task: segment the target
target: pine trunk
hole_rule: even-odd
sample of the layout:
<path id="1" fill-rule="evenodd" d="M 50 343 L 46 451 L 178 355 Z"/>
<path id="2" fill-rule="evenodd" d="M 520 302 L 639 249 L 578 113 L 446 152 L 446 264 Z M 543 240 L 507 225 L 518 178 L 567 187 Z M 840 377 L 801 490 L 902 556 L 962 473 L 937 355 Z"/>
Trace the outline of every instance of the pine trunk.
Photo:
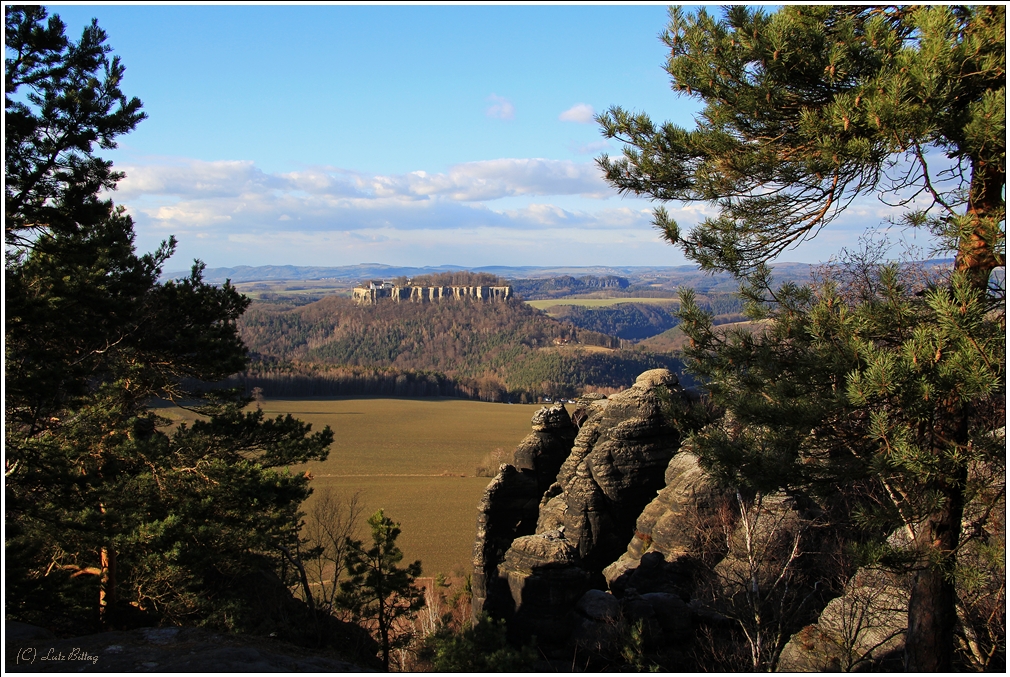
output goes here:
<path id="1" fill-rule="evenodd" d="M 957 623 L 956 594 L 953 574 L 957 548 L 960 542 L 967 468 L 962 463 L 951 469 L 950 476 L 932 487 L 942 496 L 942 507 L 921 525 L 916 540 L 916 547 L 923 557 L 922 568 L 916 574 L 909 603 L 905 663 L 906 670 L 920 672 L 948 672 L 952 670 L 954 647 L 954 634 Z M 968 211 L 974 222 L 972 232 L 962 240 L 955 262 L 955 269 L 965 273 L 976 288 L 985 293 L 992 270 L 1006 263 L 997 255 L 992 233 L 987 231 L 984 220 L 1000 212 L 1004 202 L 1005 171 L 996 165 L 976 160 L 973 166 Z M 948 410 L 948 422 L 957 422 L 945 431 L 947 440 L 955 446 L 963 448 L 968 443 L 968 412 L 955 405 Z M 938 454 L 948 454 L 950 450 L 937 449 Z"/>
<path id="2" fill-rule="evenodd" d="M 915 546 L 921 559 L 921 568 L 915 575 L 908 608 L 908 626 L 906 636 L 905 667 L 908 672 L 951 672 L 955 644 L 954 633 L 957 623 L 956 595 L 954 577 L 957 547 L 960 543 L 967 469 L 964 463 L 955 461 L 947 477 L 937 481 L 930 487 L 941 499 L 941 505 L 937 511 L 927 517 L 917 532 Z M 948 411 L 948 421 L 957 422 L 948 428 L 944 437 L 956 447 L 963 448 L 968 442 L 968 415 L 961 407 L 952 406 Z M 937 456 L 949 456 L 951 449 L 934 447 Z"/>
<path id="3" fill-rule="evenodd" d="M 951 672 L 954 647 L 954 632 L 957 621 L 955 588 L 952 574 L 954 551 L 959 540 L 963 498 L 959 490 L 946 492 L 944 507 L 930 517 L 920 530 L 920 541 L 930 541 L 925 546 L 938 561 L 930 557 L 915 577 L 908 609 L 908 626 L 906 638 L 906 670 L 914 672 Z"/>
<path id="4" fill-rule="evenodd" d="M 116 603 L 116 551 L 110 547 L 102 547 L 100 553 L 100 570 L 99 613 L 102 630 L 113 630 L 113 619 Z"/>
<path id="5" fill-rule="evenodd" d="M 974 225 L 971 233 L 961 241 L 955 263 L 955 268 L 966 273 L 977 288 L 984 290 L 988 287 L 988 279 L 993 269 L 1006 264 L 997 254 L 997 243 L 992 241 L 994 234 L 986 228 L 984 221 L 1000 214 L 1005 202 L 1003 196 L 1005 184 L 1005 171 L 997 165 L 980 161 L 976 161 L 972 169 L 972 177 L 967 214 L 972 217 Z"/>

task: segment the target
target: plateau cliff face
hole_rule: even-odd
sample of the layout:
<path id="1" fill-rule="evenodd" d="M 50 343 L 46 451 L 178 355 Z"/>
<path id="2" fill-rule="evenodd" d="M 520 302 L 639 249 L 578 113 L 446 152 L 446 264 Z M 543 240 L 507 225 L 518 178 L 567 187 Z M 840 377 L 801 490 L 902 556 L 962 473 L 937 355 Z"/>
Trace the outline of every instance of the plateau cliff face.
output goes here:
<path id="1" fill-rule="evenodd" d="M 388 298 L 395 302 L 407 301 L 418 303 L 438 302 L 444 300 L 470 300 L 479 302 L 506 301 L 513 297 L 511 286 L 416 286 L 412 285 L 400 286 L 380 282 L 371 284 L 367 287 L 357 287 L 353 289 L 353 298 L 356 302 L 364 304 L 376 304 L 379 299 Z"/>

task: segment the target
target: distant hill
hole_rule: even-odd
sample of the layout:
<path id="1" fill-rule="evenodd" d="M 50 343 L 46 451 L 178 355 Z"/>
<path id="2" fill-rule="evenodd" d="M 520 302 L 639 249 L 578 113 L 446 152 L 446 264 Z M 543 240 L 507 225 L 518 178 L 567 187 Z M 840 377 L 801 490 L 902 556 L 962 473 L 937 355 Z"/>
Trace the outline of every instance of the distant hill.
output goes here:
<path id="1" fill-rule="evenodd" d="M 618 277 L 626 279 L 629 283 L 628 292 L 649 287 L 674 291 L 680 286 L 692 287 L 700 292 L 715 291 L 734 292 L 739 285 L 730 274 L 704 272 L 694 265 L 670 266 L 521 266 L 517 267 L 503 266 L 472 267 L 456 265 L 445 265 L 422 267 L 406 267 L 372 263 L 365 263 L 349 266 L 323 267 L 283 265 L 273 266 L 246 266 L 207 268 L 203 275 L 208 282 L 221 283 L 228 279 L 234 282 L 274 281 L 279 280 L 332 280 L 351 285 L 370 279 L 391 279 L 402 276 L 409 278 L 432 274 L 467 270 L 477 273 L 488 273 L 511 281 L 556 278 Z M 811 280 L 811 272 L 822 264 L 780 262 L 772 266 L 775 280 L 779 283 L 789 281 L 801 283 Z M 920 264 L 928 267 L 952 265 L 953 258 L 926 260 Z M 163 274 L 163 279 L 173 279 L 187 275 L 189 271 L 170 271 Z"/>
<path id="2" fill-rule="evenodd" d="M 401 384 L 402 394 L 458 394 L 490 400 L 526 400 L 546 395 L 570 396 L 584 390 L 603 390 L 628 387 L 642 371 L 663 366 L 679 371 L 680 361 L 671 356 L 616 349 L 618 339 L 555 320 L 521 302 L 482 304 L 460 301 L 426 304 L 384 302 L 373 305 L 358 305 L 345 298 L 331 297 L 292 309 L 254 303 L 239 322 L 241 335 L 255 358 L 249 374 L 261 379 L 273 374 L 278 382 L 293 383 L 294 377 L 306 379 L 304 384 L 330 382 L 331 394 L 341 393 L 342 382 L 364 390 Z"/>
<path id="3" fill-rule="evenodd" d="M 208 282 L 221 283 L 228 279 L 235 283 L 280 280 L 332 280 L 351 285 L 370 279 L 392 279 L 400 276 L 409 278 L 440 273 L 467 270 L 477 273 L 487 273 L 512 281 L 562 277 L 585 281 L 585 278 L 623 278 L 631 285 L 660 288 L 675 291 L 678 286 L 687 285 L 702 291 L 735 291 L 738 285 L 729 274 L 722 273 L 714 274 L 703 272 L 693 265 L 665 267 L 647 266 L 614 267 L 606 266 L 568 266 L 548 267 L 526 266 L 519 267 L 499 266 L 471 267 L 452 265 L 421 267 L 400 267 L 374 263 L 335 267 L 281 266 L 239 266 L 227 268 L 206 268 L 203 276 Z M 782 280 L 802 281 L 809 278 L 811 265 L 799 263 L 781 263 L 774 266 L 775 274 Z M 166 279 L 173 279 L 187 275 L 189 271 L 169 271 L 162 276 Z"/>
<path id="4" fill-rule="evenodd" d="M 584 300 L 572 300 L 552 306 L 537 305 L 557 320 L 570 323 L 580 328 L 610 335 L 629 341 L 638 341 L 662 334 L 676 326 L 680 320 L 674 315 L 680 306 L 679 301 L 666 301 L 662 303 L 648 303 L 641 300 L 615 303 L 601 307 L 587 305 L 595 302 Z M 710 293 L 696 295 L 695 301 L 701 309 L 711 314 L 715 324 L 738 321 L 742 319 L 743 301 L 734 293 Z M 664 349 L 655 352 L 669 352 Z"/>
<path id="5" fill-rule="evenodd" d="M 618 291 L 627 289 L 630 285 L 629 279 L 613 275 L 602 276 L 588 275 L 578 278 L 569 275 L 543 278 L 536 278 L 516 279 L 513 283 L 514 292 L 525 299 L 536 299 L 555 298 L 604 290 L 609 291 Z"/>

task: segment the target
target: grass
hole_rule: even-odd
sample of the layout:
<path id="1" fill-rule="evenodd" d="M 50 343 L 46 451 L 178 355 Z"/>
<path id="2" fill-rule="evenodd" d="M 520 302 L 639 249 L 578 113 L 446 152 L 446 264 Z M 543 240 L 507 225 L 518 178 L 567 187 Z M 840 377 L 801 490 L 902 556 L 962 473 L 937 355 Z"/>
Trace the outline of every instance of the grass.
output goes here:
<path id="1" fill-rule="evenodd" d="M 531 306 L 540 310 L 560 305 L 574 305 L 594 308 L 601 307 L 606 307 L 622 303 L 637 303 L 659 305 L 679 303 L 679 299 L 675 298 L 624 297 L 626 298 L 569 298 L 545 299 L 525 301 Z"/>
<path id="2" fill-rule="evenodd" d="M 286 298 L 296 299 L 302 296 L 310 295 L 314 297 L 318 296 L 333 295 L 351 296 L 351 285 L 335 283 L 331 280 L 279 280 L 271 281 L 240 282 L 234 284 L 235 288 L 242 293 L 252 299 L 257 300 L 265 295 L 269 298 Z"/>
<path id="3" fill-rule="evenodd" d="M 365 517 L 380 508 L 403 527 L 399 542 L 407 561 L 422 559 L 425 575 L 470 571 L 477 505 L 490 478 L 475 476 L 477 469 L 497 447 L 511 451 L 531 430 L 530 419 L 540 405 L 510 405 L 444 398 L 416 399 L 319 399 L 291 400 L 268 399 L 260 404 L 268 417 L 289 413 L 311 424 L 316 431 L 329 424 L 335 437 L 328 460 L 291 468 L 292 472 L 312 472 L 314 489 L 327 488 L 344 497 L 360 491 Z M 181 410 L 161 411 L 167 415 L 183 419 Z M 311 507 L 311 496 L 303 509 Z"/>
<path id="4" fill-rule="evenodd" d="M 616 349 L 584 344 L 566 344 L 568 345 L 548 346 L 537 348 L 542 352 L 555 352 L 564 355 L 602 353 L 614 353 Z"/>

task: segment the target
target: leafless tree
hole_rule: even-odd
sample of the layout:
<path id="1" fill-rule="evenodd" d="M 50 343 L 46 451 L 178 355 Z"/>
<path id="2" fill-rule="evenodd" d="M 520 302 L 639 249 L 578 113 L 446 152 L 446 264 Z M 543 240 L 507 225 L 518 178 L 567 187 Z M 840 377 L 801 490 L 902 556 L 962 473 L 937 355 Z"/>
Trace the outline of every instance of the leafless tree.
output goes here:
<path id="1" fill-rule="evenodd" d="M 724 510 L 721 527 L 727 554 L 714 568 L 709 593 L 712 610 L 733 621 L 742 636 L 749 660 L 748 669 L 756 671 L 774 671 L 785 644 L 806 618 L 819 585 L 800 566 L 804 550 L 816 521 L 798 510 L 791 499 L 782 494 L 766 495 L 759 494 L 748 500 L 737 490 L 732 510 Z"/>
<path id="2" fill-rule="evenodd" d="M 318 491 L 309 511 L 302 534 L 306 547 L 301 554 L 308 583 L 315 592 L 305 595 L 314 600 L 314 607 L 327 614 L 332 614 L 336 609 L 335 599 L 339 589 L 339 581 L 342 574 L 348 539 L 355 537 L 363 508 L 359 492 L 345 498 L 330 489 L 323 489 Z"/>

